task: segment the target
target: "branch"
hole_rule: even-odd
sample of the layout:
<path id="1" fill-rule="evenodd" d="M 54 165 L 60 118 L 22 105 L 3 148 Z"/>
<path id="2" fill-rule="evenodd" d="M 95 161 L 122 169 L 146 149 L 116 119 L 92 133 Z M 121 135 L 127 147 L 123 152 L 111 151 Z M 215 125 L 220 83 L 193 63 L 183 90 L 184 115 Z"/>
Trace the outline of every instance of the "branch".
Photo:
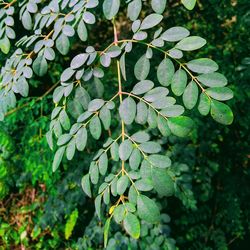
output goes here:
<path id="1" fill-rule="evenodd" d="M 185 65 L 178 60 L 170 56 L 168 51 L 164 51 L 164 50 L 157 47 L 149 43 L 139 41 L 132 39 L 125 39 L 121 40 L 118 40 L 112 43 L 102 51 L 100 55 L 105 54 L 105 53 L 108 49 L 114 45 L 116 45 L 120 43 L 129 42 L 142 44 L 148 47 L 150 47 L 163 53 L 164 53 L 164 55 L 169 57 L 179 64 L 182 69 L 185 70 L 195 83 L 199 86 L 202 91 L 203 92 L 207 95 L 209 99 L 211 99 L 209 95 L 206 92 L 206 91 L 198 80 L 196 76 L 193 75 Z"/>

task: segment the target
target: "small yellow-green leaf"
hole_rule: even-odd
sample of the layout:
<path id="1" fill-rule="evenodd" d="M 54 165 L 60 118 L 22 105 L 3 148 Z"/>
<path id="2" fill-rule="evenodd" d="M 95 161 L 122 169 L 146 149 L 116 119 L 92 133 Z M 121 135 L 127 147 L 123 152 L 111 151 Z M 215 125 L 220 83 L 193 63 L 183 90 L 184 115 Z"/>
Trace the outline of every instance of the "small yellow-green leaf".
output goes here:
<path id="1" fill-rule="evenodd" d="M 104 246 L 106 249 L 108 241 L 108 237 L 110 225 L 111 217 L 109 217 L 106 221 L 104 227 Z"/>

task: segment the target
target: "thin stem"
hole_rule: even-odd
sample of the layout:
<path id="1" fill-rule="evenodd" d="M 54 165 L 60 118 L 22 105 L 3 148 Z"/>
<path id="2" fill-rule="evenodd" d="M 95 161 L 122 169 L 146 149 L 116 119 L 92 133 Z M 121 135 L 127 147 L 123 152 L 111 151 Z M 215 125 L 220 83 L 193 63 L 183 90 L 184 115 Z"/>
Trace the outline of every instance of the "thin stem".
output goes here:
<path id="1" fill-rule="evenodd" d="M 143 102 L 152 108 L 157 114 L 161 116 L 166 120 L 167 120 L 167 117 L 160 113 L 162 112 L 159 111 L 151 104 L 144 99 L 140 97 L 129 92 L 122 92 L 122 94 L 126 95 L 131 96 Z"/>
<path id="2" fill-rule="evenodd" d="M 120 170 L 115 176 L 113 179 L 101 193 L 101 195 L 103 195 L 105 191 L 109 186 L 110 188 L 110 186 L 115 179 L 115 177 L 117 177 L 121 174 L 122 170 Z"/>
<path id="3" fill-rule="evenodd" d="M 4 9 L 6 9 L 13 5 L 16 1 L 17 3 L 17 0 L 13 0 L 13 1 L 9 3 L 5 3 L 6 5 L 5 4 Z"/>
<path id="4" fill-rule="evenodd" d="M 139 146 L 129 135 L 125 134 L 125 136 L 137 147 L 135 148 L 139 148 L 138 149 L 146 160 L 148 157 L 141 149 Z"/>
<path id="5" fill-rule="evenodd" d="M 117 69 L 118 87 L 118 92 L 120 101 L 120 105 L 122 102 L 122 84 L 120 68 L 120 63 L 118 59 L 117 62 Z M 112 23 L 113 21 L 114 37 L 114 42 L 112 44 L 116 46 L 118 46 L 117 27 L 116 29 L 115 20 L 113 17 Z M 122 141 L 124 141 L 125 137 L 125 125 L 123 121 L 121 119 L 121 131 Z M 124 175 L 125 169 L 125 163 L 126 162 L 122 161 L 122 175 Z"/>
<path id="6" fill-rule="evenodd" d="M 90 123 L 90 122 L 93 118 L 99 114 L 99 112 L 95 112 L 92 114 L 94 114 L 87 122 L 82 125 L 85 127 Z M 117 94 L 113 96 L 110 100 L 106 101 L 107 103 L 115 99 L 118 95 L 119 94 Z"/>
<path id="7" fill-rule="evenodd" d="M 129 175 L 125 169 L 124 172 L 126 174 L 130 181 L 132 185 L 135 189 L 138 195 L 140 195 L 140 193 L 136 187 L 134 182 Z"/>
<path id="8" fill-rule="evenodd" d="M 118 38 L 117 29 L 115 23 L 115 19 L 113 17 L 112 24 L 113 22 L 114 36 L 114 42 L 113 42 L 116 46 L 118 42 Z"/>
<path id="9" fill-rule="evenodd" d="M 113 141 L 105 150 L 104 149 L 101 155 L 99 156 L 103 155 L 103 154 L 108 152 L 108 151 L 112 146 L 112 145 L 120 139 L 122 135 L 121 134 L 114 140 Z M 97 165 L 99 162 L 99 158 L 96 162 Z"/>
<path id="10" fill-rule="evenodd" d="M 123 39 L 121 40 L 117 40 L 114 44 L 114 42 L 109 45 L 106 49 L 101 52 L 101 55 L 105 53 L 106 53 L 107 50 L 114 45 L 116 45 L 120 43 L 129 42 L 142 44 L 148 47 L 150 47 L 161 52 L 166 56 L 170 57 L 176 62 L 180 65 L 180 67 L 184 69 L 196 83 L 206 95 L 210 98 L 210 97 L 206 92 L 206 91 L 201 84 L 197 79 L 197 77 L 192 74 L 185 65 L 175 58 L 171 57 L 168 51 L 164 51 L 164 50 L 157 47 L 149 43 L 144 43 L 146 42 L 139 41 L 132 39 Z"/>

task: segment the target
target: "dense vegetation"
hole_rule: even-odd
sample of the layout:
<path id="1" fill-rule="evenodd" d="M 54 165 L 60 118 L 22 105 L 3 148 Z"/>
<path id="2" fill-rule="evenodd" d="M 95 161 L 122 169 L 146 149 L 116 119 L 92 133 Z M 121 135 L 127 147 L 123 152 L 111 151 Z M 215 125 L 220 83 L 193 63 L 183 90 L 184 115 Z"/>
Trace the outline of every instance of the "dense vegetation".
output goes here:
<path id="1" fill-rule="evenodd" d="M 193 10 L 188 10 L 178 1 L 167 1 L 166 8 L 159 9 L 160 4 L 151 6 L 151 1 L 145 1 L 139 19 L 144 20 L 154 12 L 159 13 L 152 19 L 159 18 L 155 25 L 162 26 L 162 33 L 172 27 L 179 26 L 185 27 L 192 35 L 205 38 L 207 43 L 203 48 L 184 54 L 184 62 L 199 58 L 210 58 L 219 64 L 219 71 L 227 77 L 229 83 L 225 100 L 234 93 L 234 98 L 227 103 L 231 108 L 235 116 L 233 124 L 230 110 L 223 119 L 212 112 L 212 117 L 219 122 L 230 126 L 220 125 L 209 116 L 201 116 L 202 108 L 190 110 L 197 104 L 192 102 L 196 90 L 189 92 L 192 98 L 181 98 L 186 86 L 182 89 L 169 87 L 177 100 L 174 111 L 179 118 L 180 107 L 185 107 L 185 116 L 194 121 L 194 125 L 188 131 L 156 129 L 152 121 L 143 126 L 133 123 L 133 103 L 128 105 L 131 112 L 128 115 L 126 107 L 119 112 L 130 134 L 147 129 L 143 137 L 149 133 L 155 148 L 160 143 L 165 166 L 170 157 L 173 165 L 167 167 L 168 175 L 161 169 L 157 172 L 158 182 L 164 176 L 174 177 L 174 184 L 166 177 L 164 181 L 168 188 L 164 189 L 151 182 L 137 184 L 138 189 L 150 199 L 152 210 L 162 211 L 158 222 L 158 212 L 152 214 L 142 213 L 132 204 L 127 205 L 126 217 L 121 219 L 123 227 L 111 219 L 106 249 L 248 249 L 250 225 L 249 130 L 249 104 L 248 106 L 250 71 L 249 44 L 250 13 L 248 0 L 232 1 L 226 0 L 218 1 L 198 1 Z M 87 49 L 87 53 L 92 54 L 94 49 L 86 46 L 92 45 L 98 53 L 114 42 L 114 37 L 111 13 L 102 7 L 102 0 L 99 6 L 95 6 L 97 1 L 89 1 L 93 6 L 83 20 L 88 24 L 75 25 L 76 34 L 69 28 L 64 29 L 64 36 L 60 35 L 55 45 L 46 44 L 46 51 L 41 48 L 34 36 L 33 21 L 38 19 L 37 14 L 48 5 L 58 1 L 9 1 L 12 5 L 1 1 L 0 22 L 0 48 L 1 78 L 6 70 L 6 59 L 13 57 L 17 59 L 21 52 L 33 59 L 34 74 L 28 70 L 24 71 L 28 81 L 22 81 L 22 87 L 15 90 L 17 102 L 8 104 L 8 110 L 3 109 L 4 78 L 1 79 L 1 116 L 3 120 L 0 125 L 0 214 L 0 249 L 76 249 L 104 249 L 104 225 L 113 210 L 112 205 L 117 201 L 106 192 L 102 209 L 103 213 L 100 220 L 95 211 L 95 200 L 99 186 L 104 179 L 97 185 L 96 177 L 90 164 L 94 156 L 110 136 L 120 136 L 120 118 L 112 112 L 112 118 L 108 118 L 107 109 L 102 108 L 104 119 L 101 118 L 91 125 L 93 130 L 89 132 L 87 145 L 82 145 L 83 140 L 76 146 L 78 150 L 85 148 L 85 152 L 67 153 L 61 163 L 61 157 L 53 161 L 57 149 L 55 137 L 50 131 L 61 134 L 57 130 L 51 129 L 51 113 L 58 115 L 63 109 L 57 108 L 66 104 L 59 99 L 62 78 L 72 77 L 67 69 L 70 65 L 74 70 L 79 59 L 74 62 L 74 58 Z M 95 69 L 95 79 L 87 90 L 89 94 L 78 91 L 72 92 L 68 86 L 67 115 L 61 114 L 63 130 L 67 131 L 88 107 L 89 99 L 108 100 L 117 90 L 117 58 L 122 66 L 120 76 L 126 78 L 126 91 L 131 91 L 136 83 L 150 78 L 158 87 L 161 79 L 155 74 L 162 59 L 161 52 L 153 52 L 147 47 L 136 44 L 125 62 L 120 50 L 114 45 L 109 52 L 113 61 L 107 70 L 109 58 L 103 58 Z M 117 31 L 117 39 L 126 39 L 132 36 L 131 28 L 134 12 L 127 17 L 127 3 L 121 1 L 120 9 L 113 22 Z M 144 69 L 134 70 L 136 63 L 146 51 L 152 69 L 145 77 L 145 60 L 136 65 L 143 65 Z M 46 34 L 49 42 L 51 28 L 55 19 L 43 29 L 42 34 Z M 148 29 L 141 26 L 141 30 L 147 31 L 151 40 L 146 38 L 145 43 L 151 42 L 155 29 Z M 92 169 L 91 188 L 92 194 L 87 180 L 89 169 Z M 102 120 L 103 134 L 101 135 L 96 124 Z M 12 17 L 5 20 L 6 16 L 1 11 L 9 8 L 8 15 Z M 122 178 L 120 187 L 128 185 L 126 178 Z M 63 145 L 68 139 L 65 135 L 58 144 Z M 182 1 L 188 9 L 193 9 L 188 4 L 193 1 Z M 60 4 L 68 4 L 79 1 L 59 1 Z M 109 163 L 109 167 L 120 168 L 116 163 Z M 136 157 L 125 168 L 133 167 Z M 141 91 L 141 86 L 137 85 L 134 94 Z M 154 47 L 160 48 L 159 42 L 155 41 Z M 114 105 L 119 109 L 119 97 Z M 68 22 L 75 22 L 69 14 Z M 120 190 L 121 198 L 126 190 Z M 160 21 L 160 13 L 165 17 Z M 119 216 L 115 215 L 115 221 L 119 220 Z M 188 136 L 180 139 L 183 133 Z M 151 191 L 153 185 L 157 192 Z M 146 155 L 153 149 L 147 149 Z M 16 50 L 18 45 L 22 52 Z M 134 230 L 130 228 L 131 220 Z M 175 63 L 175 70 L 179 69 Z M 85 81 L 89 80 L 85 74 Z M 53 149 L 49 149 L 48 142 Z M 168 50 L 172 47 L 163 47 Z M 69 5 L 65 11 L 69 11 Z M 39 32 L 34 35 L 40 36 Z M 127 72 L 125 77 L 124 68 Z"/>

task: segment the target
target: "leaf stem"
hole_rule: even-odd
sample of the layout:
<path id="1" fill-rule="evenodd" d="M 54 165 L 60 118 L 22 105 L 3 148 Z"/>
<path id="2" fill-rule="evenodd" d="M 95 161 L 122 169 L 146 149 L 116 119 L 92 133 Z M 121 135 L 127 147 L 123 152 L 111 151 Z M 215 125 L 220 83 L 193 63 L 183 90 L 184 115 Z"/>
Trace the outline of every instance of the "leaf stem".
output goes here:
<path id="1" fill-rule="evenodd" d="M 135 189 L 138 195 L 140 195 L 140 193 L 136 187 L 134 182 L 131 178 L 126 170 L 124 170 L 125 175 L 126 174 L 130 181 L 132 185 Z"/>
<path id="2" fill-rule="evenodd" d="M 120 105 L 122 102 L 122 83 L 121 79 L 120 64 L 119 60 L 117 60 L 117 68 L 118 86 L 118 92 L 120 100 Z M 115 20 L 113 17 L 112 23 L 113 21 L 114 37 L 114 42 L 112 44 L 116 46 L 118 46 L 118 42 L 117 29 L 115 24 Z M 125 137 L 125 125 L 123 121 L 121 119 L 121 131 L 122 141 L 124 141 Z M 124 175 L 125 169 L 125 163 L 126 162 L 122 161 L 122 175 Z"/>
<path id="3" fill-rule="evenodd" d="M 157 114 L 161 116 L 166 120 L 167 120 L 167 117 L 165 116 L 159 111 L 151 104 L 144 99 L 138 96 L 133 94 L 130 92 L 120 92 L 125 95 L 131 96 L 143 102 L 152 108 Z"/>
<path id="4" fill-rule="evenodd" d="M 180 67 L 184 69 L 190 76 L 195 83 L 199 86 L 203 93 L 204 92 L 210 99 L 210 97 L 206 92 L 206 91 L 198 80 L 196 76 L 194 76 L 186 66 L 177 59 L 170 56 L 169 52 L 159 48 L 149 43 L 144 42 L 135 40 L 133 39 L 124 39 L 120 40 L 117 40 L 117 41 L 110 44 L 106 49 L 101 52 L 101 55 L 105 53 L 108 49 L 114 45 L 116 45 L 120 43 L 129 42 L 142 44 L 148 47 L 150 47 L 163 53 L 164 53 L 165 57 L 167 56 L 170 57 L 176 62 L 180 65 Z"/>

